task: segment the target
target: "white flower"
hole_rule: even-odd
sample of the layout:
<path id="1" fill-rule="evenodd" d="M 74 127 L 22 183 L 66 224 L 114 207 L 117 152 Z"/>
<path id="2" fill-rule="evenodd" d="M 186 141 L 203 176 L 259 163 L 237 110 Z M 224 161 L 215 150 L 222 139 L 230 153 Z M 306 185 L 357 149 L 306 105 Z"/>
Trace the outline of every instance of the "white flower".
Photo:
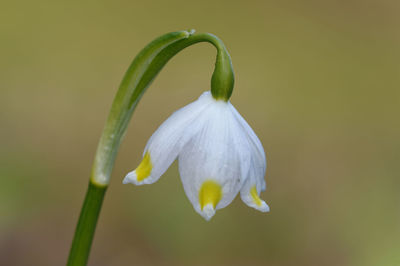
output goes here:
<path id="1" fill-rule="evenodd" d="M 249 206 L 263 212 L 269 212 L 269 207 L 259 196 L 261 191 L 265 190 L 266 186 L 264 178 L 266 167 L 266 161 L 264 151 L 261 143 L 251 128 L 229 101 L 215 100 L 209 92 L 205 92 L 194 102 L 173 113 L 152 135 L 145 148 L 142 161 L 139 166 L 125 177 L 123 184 L 132 183 L 136 185 L 149 184 L 156 182 L 178 156 L 179 170 L 184 189 L 187 196 L 197 212 L 208 220 L 215 214 L 215 210 L 223 208 L 230 204 L 240 191 L 241 199 Z"/>

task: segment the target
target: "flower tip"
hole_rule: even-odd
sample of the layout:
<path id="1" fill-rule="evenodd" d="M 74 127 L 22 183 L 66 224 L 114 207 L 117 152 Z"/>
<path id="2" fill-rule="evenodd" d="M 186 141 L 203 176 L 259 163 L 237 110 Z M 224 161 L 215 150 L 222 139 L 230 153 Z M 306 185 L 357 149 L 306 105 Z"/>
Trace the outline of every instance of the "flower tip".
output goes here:
<path id="1" fill-rule="evenodd" d="M 259 211 L 264 212 L 268 212 L 270 211 L 270 207 L 267 205 L 265 201 L 264 202 L 263 200 L 261 205 L 258 209 Z"/>
<path id="2" fill-rule="evenodd" d="M 209 221 L 215 214 L 215 210 L 212 204 L 208 204 L 204 206 L 201 212 L 202 217 L 207 221 Z"/>
<path id="3" fill-rule="evenodd" d="M 136 171 L 131 171 L 133 172 L 129 172 L 125 177 L 122 183 L 125 184 L 131 183 L 133 184 L 137 184 L 137 176 L 135 172 Z"/>

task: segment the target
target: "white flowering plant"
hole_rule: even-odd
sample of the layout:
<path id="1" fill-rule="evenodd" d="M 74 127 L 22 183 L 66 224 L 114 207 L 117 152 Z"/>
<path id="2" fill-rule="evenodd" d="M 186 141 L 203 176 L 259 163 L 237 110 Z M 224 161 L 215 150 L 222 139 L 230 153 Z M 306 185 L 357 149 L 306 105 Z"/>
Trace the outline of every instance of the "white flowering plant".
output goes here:
<path id="1" fill-rule="evenodd" d="M 267 187 L 264 179 L 266 168 L 266 158 L 261 142 L 248 124 L 229 101 L 234 87 L 234 74 L 230 56 L 223 42 L 217 36 L 207 33 L 196 33 L 192 30 L 167 33 L 152 41 L 137 55 L 128 69 L 117 92 L 97 149 L 88 188 L 74 236 L 67 265 L 72 266 L 82 266 L 87 264 L 90 249 L 105 193 L 107 189 L 117 153 L 134 110 L 145 91 L 160 71 L 173 56 L 187 47 L 200 42 L 210 42 L 217 50 L 215 67 L 211 80 L 211 89 L 205 92 L 195 101 L 173 113 L 154 133 L 149 140 L 143 153 L 143 159 L 136 169 L 127 174 L 122 182 L 138 185 L 155 183 L 177 158 L 179 162 L 179 170 L 185 193 L 196 211 L 207 220 L 211 219 L 217 210 L 225 207 L 231 203 L 238 193 L 247 205 L 263 212 L 269 212 L 269 207 L 260 197 L 260 193 Z"/>

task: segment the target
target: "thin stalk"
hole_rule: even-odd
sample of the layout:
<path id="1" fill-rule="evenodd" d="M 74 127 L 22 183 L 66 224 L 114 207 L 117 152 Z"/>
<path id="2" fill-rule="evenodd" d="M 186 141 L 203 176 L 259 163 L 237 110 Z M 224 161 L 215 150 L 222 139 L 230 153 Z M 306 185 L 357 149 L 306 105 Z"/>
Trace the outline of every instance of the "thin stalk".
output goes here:
<path id="1" fill-rule="evenodd" d="M 72 244 L 69 258 L 66 266 L 86 265 L 88 260 L 90 250 L 102 204 L 107 187 L 105 186 L 99 186 L 90 182 L 88 188 L 82 208 Z"/>

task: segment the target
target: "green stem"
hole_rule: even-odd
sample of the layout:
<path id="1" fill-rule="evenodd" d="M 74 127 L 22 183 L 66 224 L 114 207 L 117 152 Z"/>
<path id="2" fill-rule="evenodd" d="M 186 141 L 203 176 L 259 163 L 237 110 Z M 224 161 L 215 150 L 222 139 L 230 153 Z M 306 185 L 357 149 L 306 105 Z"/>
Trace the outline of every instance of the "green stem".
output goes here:
<path id="1" fill-rule="evenodd" d="M 68 261 L 67 266 L 86 265 L 88 260 L 91 245 L 94 235 L 97 222 L 101 208 L 103 200 L 107 187 L 105 186 L 99 186 L 89 181 L 89 186 L 86 195 L 82 208 L 72 244 Z"/>
<path id="2" fill-rule="evenodd" d="M 214 70 L 211 81 L 211 91 L 214 98 L 227 101 L 232 93 L 234 82 L 234 76 L 230 56 L 221 40 L 209 33 L 195 34 L 193 30 L 168 33 L 156 39 L 149 44 L 137 55 L 128 69 L 122 81 L 115 97 L 98 145 L 93 165 L 89 186 L 73 240 L 68 262 L 68 266 L 84 266 L 87 262 L 97 222 L 105 192 L 108 185 L 118 150 L 134 110 L 145 91 L 157 75 L 169 60 L 180 51 L 191 45 L 201 42 L 208 42 L 214 45 L 217 50 L 217 56 Z"/>

